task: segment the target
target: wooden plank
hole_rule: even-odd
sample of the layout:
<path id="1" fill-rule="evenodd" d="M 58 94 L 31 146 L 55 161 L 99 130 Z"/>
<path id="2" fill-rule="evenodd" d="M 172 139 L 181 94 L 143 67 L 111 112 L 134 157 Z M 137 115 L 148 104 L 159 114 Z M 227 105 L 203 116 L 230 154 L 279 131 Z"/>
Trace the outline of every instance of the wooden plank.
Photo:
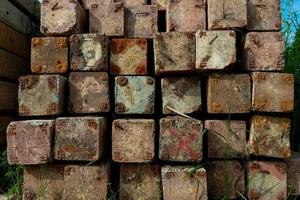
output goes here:
<path id="1" fill-rule="evenodd" d="M 0 78 L 14 79 L 14 80 L 18 79 L 19 76 L 27 74 L 30 72 L 30 67 L 29 62 L 22 58 L 8 52 L 4 50 L 0 49 Z"/>
<path id="2" fill-rule="evenodd" d="M 14 120 L 13 116 L 9 115 L 1 115 L 0 118 L 0 145 L 3 144 L 7 143 L 6 142 L 6 129 L 9 123 Z M 0 196 L 1 197 L 1 194 Z M 1 200 L 1 198 L 0 199 Z"/>
<path id="3" fill-rule="evenodd" d="M 27 35 L 29 34 L 33 34 L 37 28 L 35 24 L 30 20 L 28 16 L 27 16 L 22 12 L 18 9 L 11 3 L 7 0 L 1 0 L 0 13 L 0 21 L 1 21 L 12 27 L 14 29 L 22 33 Z"/>
<path id="4" fill-rule="evenodd" d="M 30 58 L 30 42 L 29 38 L 14 30 L 5 24 L 1 22 L 0 23 L 0 48 L 4 49 L 17 55 L 29 60 Z"/>
<path id="5" fill-rule="evenodd" d="M 16 84 L 0 81 L 0 111 L 5 111 L 3 112 L 10 111 L 15 111 L 17 108 L 17 91 L 18 85 Z"/>
<path id="6" fill-rule="evenodd" d="M 39 17 L 40 15 L 40 1 L 36 0 L 8 0 L 12 3 L 18 7 L 20 7 L 25 10 L 31 15 L 35 17 Z"/>

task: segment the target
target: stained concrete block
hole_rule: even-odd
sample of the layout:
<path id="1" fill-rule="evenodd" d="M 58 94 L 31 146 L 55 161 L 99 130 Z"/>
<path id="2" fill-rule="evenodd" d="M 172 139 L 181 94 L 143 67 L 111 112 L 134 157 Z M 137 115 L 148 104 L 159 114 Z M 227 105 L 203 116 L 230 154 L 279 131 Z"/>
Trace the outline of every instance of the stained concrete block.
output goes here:
<path id="1" fill-rule="evenodd" d="M 79 0 L 63 0 L 59 1 L 55 0 L 44 0 L 41 4 L 41 27 L 40 31 L 45 35 L 51 36 L 55 36 L 70 35 L 76 33 L 80 33 L 84 32 L 86 27 L 87 19 L 84 9 L 81 6 Z"/>
<path id="2" fill-rule="evenodd" d="M 32 38 L 31 47 L 31 69 L 32 73 L 39 74 L 66 74 L 68 71 L 68 52 L 69 46 L 67 37 L 36 37 Z M 47 59 L 44 58 L 47 57 Z"/>
<path id="3" fill-rule="evenodd" d="M 201 161 L 203 154 L 202 150 L 203 138 L 203 123 L 199 120 L 195 120 L 176 116 L 170 117 L 160 119 L 160 124 L 159 147 L 159 158 L 162 160 L 171 161 L 190 162 Z"/>
<path id="4" fill-rule="evenodd" d="M 248 198 L 252 200 L 254 199 L 263 200 L 272 200 L 287 199 L 287 173 L 286 164 L 279 162 L 255 161 L 251 161 L 248 165 L 248 181 L 249 179 L 248 188 Z"/>
<path id="5" fill-rule="evenodd" d="M 245 28 L 247 25 L 247 0 L 209 0 L 208 3 L 208 28 L 209 30 L 216 29 L 226 29 L 241 28 Z"/>
<path id="6" fill-rule="evenodd" d="M 182 33 L 184 32 L 168 32 L 164 33 L 157 33 L 154 37 L 154 47 L 155 69 L 155 74 L 166 73 L 174 73 L 187 72 L 191 72 L 195 70 L 195 40 L 194 33 L 190 32 Z"/>
<path id="7" fill-rule="evenodd" d="M 166 14 L 167 22 L 167 32 L 171 31 L 184 32 L 194 32 L 200 29 L 205 30 L 206 28 L 206 0 L 196 0 L 198 1 L 192 0 L 174 0 L 170 1 L 167 1 L 167 10 Z"/>
<path id="8" fill-rule="evenodd" d="M 23 183 L 23 200 L 30 200 L 35 199 L 42 200 L 46 200 L 61 199 L 63 192 L 64 186 L 63 182 L 64 178 L 64 165 L 51 164 L 44 166 L 26 166 L 24 170 Z"/>
<path id="9" fill-rule="evenodd" d="M 291 119 L 282 117 L 260 116 L 256 115 L 252 117 L 251 122 L 250 134 L 249 143 L 249 153 L 256 156 L 262 156 L 278 158 L 284 158 L 288 159 L 291 155 L 290 142 L 289 140 L 291 128 Z"/>
<path id="10" fill-rule="evenodd" d="M 125 34 L 127 37 L 142 38 L 153 38 L 154 33 L 157 33 L 158 29 L 157 25 L 158 21 L 157 7 L 152 5 L 141 5 L 137 6 L 129 6 L 125 8 Z"/>
<path id="11" fill-rule="evenodd" d="M 300 153 L 296 152 L 292 152 L 292 156 L 290 160 L 287 163 L 287 180 L 288 188 L 290 191 L 291 195 L 299 196 L 300 194 L 300 175 L 299 177 L 300 171 L 300 167 L 299 169 L 300 161 Z"/>
<path id="12" fill-rule="evenodd" d="M 7 129 L 7 160 L 10 165 L 32 165 L 43 164 L 48 162 L 52 160 L 52 140 L 54 133 L 54 129 L 55 124 L 54 120 L 30 120 L 28 121 L 16 121 L 10 123 Z"/>
<path id="13" fill-rule="evenodd" d="M 199 112 L 201 109 L 201 96 L 200 79 L 195 77 L 175 77 L 171 78 L 162 78 L 161 81 L 162 96 L 163 112 L 165 114 L 170 114 L 174 113 L 168 108 L 174 109 L 179 112 L 184 113 L 188 113 Z"/>
<path id="14" fill-rule="evenodd" d="M 199 30 L 196 34 L 196 70 L 222 70 L 227 68 L 232 65 L 236 62 L 236 35 L 234 31 L 211 31 Z"/>
<path id="15" fill-rule="evenodd" d="M 237 199 L 241 197 L 238 193 L 243 194 L 245 190 L 244 173 L 244 169 L 242 165 L 237 161 L 231 161 L 227 160 L 225 161 L 214 161 L 210 162 L 207 171 L 207 173 L 208 195 L 210 199 L 221 199 L 225 197 L 227 199 Z"/>
<path id="16" fill-rule="evenodd" d="M 111 40 L 110 47 L 110 70 L 112 74 L 119 75 L 147 75 L 147 49 L 148 47 L 146 39 L 121 39 L 117 38 Z"/>
<path id="17" fill-rule="evenodd" d="M 108 197 L 108 190 L 110 182 L 110 165 L 107 163 L 101 163 L 100 165 L 94 166 L 67 165 L 64 170 L 65 175 L 64 180 L 64 186 L 63 199 L 70 200 L 80 200 L 84 199 L 93 200 L 106 200 Z"/>
<path id="18" fill-rule="evenodd" d="M 58 160 L 77 161 L 95 161 L 102 158 L 105 146 L 106 126 L 106 119 L 103 117 L 91 117 L 79 117 L 61 118 L 57 118 L 56 123 L 56 129 L 54 147 L 54 158 Z"/>
<path id="19" fill-rule="evenodd" d="M 249 113 L 251 109 L 251 82 L 249 74 L 213 74 L 208 77 L 207 101 L 207 107 L 208 113 Z"/>
<path id="20" fill-rule="evenodd" d="M 113 121 L 112 127 L 112 160 L 116 162 L 127 163 L 145 163 L 150 162 L 154 159 L 155 151 L 154 153 L 155 143 L 155 121 L 151 119 L 120 119 Z"/>
<path id="21" fill-rule="evenodd" d="M 278 0 L 249 0 L 247 4 L 248 22 L 248 24 L 247 29 L 252 31 L 271 31 L 275 30 L 279 31 L 281 27 L 280 1 Z"/>
<path id="22" fill-rule="evenodd" d="M 145 76 L 119 76 L 115 78 L 115 112 L 118 114 L 150 114 L 154 113 L 155 95 L 155 79 L 151 77 Z"/>
<path id="23" fill-rule="evenodd" d="M 108 112 L 110 111 L 109 88 L 108 74 L 105 72 L 72 72 L 69 77 L 69 113 L 91 113 Z"/>
<path id="24" fill-rule="evenodd" d="M 108 71 L 108 37 L 103 34 L 94 34 L 75 34 L 70 37 L 70 53 L 71 71 Z"/>
<path id="25" fill-rule="evenodd" d="M 194 167 L 188 166 L 163 166 L 161 170 L 162 180 L 163 194 L 164 200 L 188 200 L 192 199 L 203 200 L 207 200 L 207 179 L 206 172 L 204 168 L 200 168 L 195 170 Z"/>
<path id="26" fill-rule="evenodd" d="M 284 43 L 283 38 L 280 32 L 251 32 L 246 35 L 244 49 L 242 53 L 243 59 L 243 68 L 248 71 L 282 71 L 284 68 Z"/>
<path id="27" fill-rule="evenodd" d="M 292 112 L 294 108 L 294 79 L 293 74 L 279 73 L 257 72 L 252 73 L 252 80 L 253 84 L 252 89 L 252 110 L 260 112 Z M 273 86 L 276 82 L 276 87 Z"/>
<path id="28" fill-rule="evenodd" d="M 229 120 L 231 121 L 219 120 L 205 120 L 205 129 L 207 129 L 208 141 L 208 158 L 241 158 L 246 156 L 246 121 Z"/>
<path id="29" fill-rule="evenodd" d="M 120 200 L 129 200 L 127 199 L 136 200 L 140 199 L 151 200 L 160 200 L 161 198 L 160 173 L 160 169 L 159 165 L 154 164 L 148 165 L 150 164 L 122 164 L 120 167 L 120 188 L 119 190 Z"/>
<path id="30" fill-rule="evenodd" d="M 63 113 L 64 99 L 63 94 L 64 96 L 67 81 L 65 77 L 58 75 L 29 75 L 25 76 L 21 76 L 19 79 L 18 102 L 19 102 L 19 116 L 33 116 L 54 115 L 58 115 Z"/>
<path id="31" fill-rule="evenodd" d="M 90 33 L 96 33 L 105 34 L 109 36 L 123 36 L 124 34 L 124 8 L 122 3 L 106 2 L 101 1 L 93 4 L 91 6 L 89 10 L 89 27 Z"/>

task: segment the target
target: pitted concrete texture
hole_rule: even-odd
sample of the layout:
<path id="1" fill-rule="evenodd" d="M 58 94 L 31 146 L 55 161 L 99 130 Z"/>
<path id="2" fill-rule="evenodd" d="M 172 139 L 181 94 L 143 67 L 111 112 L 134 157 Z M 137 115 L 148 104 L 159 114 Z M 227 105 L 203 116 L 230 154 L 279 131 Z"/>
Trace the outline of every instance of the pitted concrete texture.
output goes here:
<path id="1" fill-rule="evenodd" d="M 70 41 L 71 69 L 73 71 L 108 71 L 108 38 L 103 34 L 75 34 L 70 37 Z"/>
<path id="2" fill-rule="evenodd" d="M 95 161 L 101 158 L 103 154 L 105 148 L 106 128 L 106 119 L 102 117 L 71 117 L 69 118 L 57 118 L 56 123 L 56 132 L 54 146 L 54 158 L 58 160 L 77 161 Z"/>
<path id="3" fill-rule="evenodd" d="M 54 120 L 30 120 L 28 121 L 16 121 L 10 123 L 7 129 L 7 155 L 8 163 L 12 165 L 32 165 L 43 164 L 52 161 L 52 145 L 54 133 L 54 129 L 55 124 Z"/>
<path id="4" fill-rule="evenodd" d="M 190 166 L 162 166 L 161 174 L 162 178 L 163 194 L 164 200 L 173 200 L 177 199 L 186 200 L 194 199 L 201 200 L 207 200 L 207 180 L 206 172 L 204 168 L 200 168 L 195 170 Z"/>
<path id="5" fill-rule="evenodd" d="M 196 0 L 174 0 L 170 1 L 166 1 L 167 7 L 167 11 L 166 15 L 167 21 L 167 32 L 171 31 L 184 32 L 194 32 L 200 29 L 205 30 L 206 28 L 206 0 L 194 1 Z M 159 0 L 156 2 L 160 3 L 160 1 Z"/>
<path id="6" fill-rule="evenodd" d="M 40 31 L 45 35 L 50 36 L 60 36 L 64 35 L 67 36 L 76 33 L 80 33 L 85 31 L 87 20 L 85 12 L 78 1 L 62 0 L 59 1 L 55 0 L 48 0 L 41 3 L 41 27 Z"/>
<path id="7" fill-rule="evenodd" d="M 112 158 L 115 162 L 128 163 L 146 163 L 151 162 L 154 158 L 155 154 L 154 150 L 155 146 L 154 136 L 155 138 L 155 121 L 151 119 L 120 119 L 113 121 L 112 128 Z"/>
<path id="8" fill-rule="evenodd" d="M 68 71 L 68 52 L 69 46 L 67 37 L 36 37 L 32 38 L 31 47 L 31 69 L 32 73 L 37 74 L 43 74 L 47 73 L 52 74 L 66 74 Z M 47 56 L 47 59 L 44 57 Z"/>
<path id="9" fill-rule="evenodd" d="M 19 116 L 39 116 L 58 115 L 64 113 L 64 95 L 67 81 L 65 77 L 58 75 L 29 75 L 25 76 L 21 76 L 19 79 L 18 102 L 19 102 Z"/>

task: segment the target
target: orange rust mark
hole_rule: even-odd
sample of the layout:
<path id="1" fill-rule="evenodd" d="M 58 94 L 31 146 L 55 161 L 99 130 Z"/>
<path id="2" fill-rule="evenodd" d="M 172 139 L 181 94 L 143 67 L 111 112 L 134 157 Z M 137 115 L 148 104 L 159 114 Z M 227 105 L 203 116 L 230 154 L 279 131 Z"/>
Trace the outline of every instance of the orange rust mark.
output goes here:
<path id="1" fill-rule="evenodd" d="M 256 73 L 255 80 L 258 82 L 265 81 L 266 80 L 266 76 L 263 74 L 258 73 L 257 75 Z"/>
<path id="2" fill-rule="evenodd" d="M 42 46 L 43 44 L 43 40 L 40 38 L 32 38 L 32 45 L 33 47 Z"/>
<path id="3" fill-rule="evenodd" d="M 95 120 L 93 120 L 89 119 L 88 121 L 87 119 L 88 124 L 88 128 L 89 127 L 93 129 L 97 129 L 97 124 Z"/>
<path id="4" fill-rule="evenodd" d="M 22 103 L 19 107 L 19 113 L 23 115 L 30 115 L 31 114 L 30 110 L 24 105 Z"/>
<path id="5" fill-rule="evenodd" d="M 253 107 L 253 109 L 258 110 L 265 108 L 267 106 L 268 100 L 264 99 L 256 100 L 258 99 L 254 100 Z"/>
<path id="6" fill-rule="evenodd" d="M 144 39 L 114 39 L 111 41 L 111 45 L 110 48 L 112 53 L 115 54 L 120 54 L 124 52 L 128 49 L 135 45 L 139 46 L 142 50 L 147 50 L 147 41 Z"/>
<path id="7" fill-rule="evenodd" d="M 68 46 L 68 38 L 66 37 L 58 37 L 56 39 L 55 38 L 56 48 L 67 48 Z"/>
<path id="8" fill-rule="evenodd" d="M 294 79 L 292 75 L 287 75 L 289 76 L 285 76 L 284 79 L 286 83 L 290 86 L 294 86 Z"/>
<path id="9" fill-rule="evenodd" d="M 68 67 L 66 66 L 68 66 L 67 61 L 63 61 L 63 62 L 58 60 L 56 63 L 56 69 L 58 73 L 63 73 L 67 72 Z"/>
<path id="10" fill-rule="evenodd" d="M 55 114 L 57 108 L 57 104 L 55 103 L 51 103 L 47 109 L 47 114 Z"/>
<path id="11" fill-rule="evenodd" d="M 41 73 L 43 68 L 42 67 L 41 65 L 36 64 L 32 64 L 31 67 L 32 72 L 35 73 Z"/>
<path id="12" fill-rule="evenodd" d="M 143 61 L 136 66 L 135 69 L 135 73 L 140 75 L 144 75 L 147 74 L 147 68 L 146 64 L 147 66 L 146 62 L 148 61 L 145 60 Z"/>
<path id="13" fill-rule="evenodd" d="M 279 163 L 275 163 L 274 166 L 280 173 L 285 174 L 286 174 L 287 169 L 285 165 Z"/>
<path id="14" fill-rule="evenodd" d="M 212 102 L 211 106 L 211 110 L 214 112 L 222 112 L 223 110 L 221 105 L 215 102 Z"/>
<path id="15" fill-rule="evenodd" d="M 293 101 L 292 100 L 288 100 L 286 101 L 280 102 L 280 107 L 281 111 L 289 111 L 293 110 Z"/>

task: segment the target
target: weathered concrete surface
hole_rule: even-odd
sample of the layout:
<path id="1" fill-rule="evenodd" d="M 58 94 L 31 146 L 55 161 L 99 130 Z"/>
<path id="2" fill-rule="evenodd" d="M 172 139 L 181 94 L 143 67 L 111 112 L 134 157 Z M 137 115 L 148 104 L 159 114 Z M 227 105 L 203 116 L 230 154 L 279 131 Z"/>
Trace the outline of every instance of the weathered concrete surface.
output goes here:
<path id="1" fill-rule="evenodd" d="M 280 32 L 251 32 L 246 35 L 246 38 L 243 53 L 243 69 L 250 71 L 282 71 L 284 67 L 284 42 L 282 36 Z"/>
<path id="2" fill-rule="evenodd" d="M 257 72 L 252 73 L 252 80 L 253 84 L 252 89 L 252 110 L 262 112 L 292 112 L 294 108 L 294 79 L 293 74 L 277 73 Z"/>
<path id="3" fill-rule="evenodd" d="M 90 113 L 109 112 L 110 110 L 109 95 L 109 91 L 108 74 L 105 72 L 71 72 L 69 79 L 69 113 Z"/>
<path id="4" fill-rule="evenodd" d="M 120 200 L 137 200 L 141 199 L 146 200 L 160 200 L 161 196 L 160 179 L 161 181 L 160 174 L 160 169 L 159 165 L 153 164 L 122 164 L 120 167 L 120 188 L 119 190 Z"/>
<path id="5" fill-rule="evenodd" d="M 173 0 L 171 1 L 166 1 L 167 7 L 166 20 L 167 18 L 167 32 L 171 31 L 184 32 L 194 32 L 200 29 L 205 30 L 206 28 L 206 0 L 197 1 L 193 0 Z"/>
<path id="6" fill-rule="evenodd" d="M 241 197 L 238 193 L 243 194 L 245 190 L 244 175 L 244 169 L 242 165 L 237 161 L 227 161 L 214 161 L 210 162 L 207 171 L 207 173 L 208 195 L 210 199 L 221 199 L 225 197 L 225 199 L 237 199 Z"/>
<path id="7" fill-rule="evenodd" d="M 194 71 L 195 67 L 195 40 L 194 33 L 190 32 L 189 33 L 175 32 L 169 32 L 165 33 L 159 33 L 155 34 L 154 39 L 154 47 L 155 69 L 155 74 L 170 72 L 176 73 L 183 72 L 189 72 Z"/>
<path id="8" fill-rule="evenodd" d="M 46 35 L 51 36 L 55 36 L 70 35 L 76 33 L 81 33 L 85 31 L 87 20 L 86 15 L 78 0 L 59 0 L 61 1 L 53 0 L 44 0 L 41 4 L 41 32 Z"/>
<path id="9" fill-rule="evenodd" d="M 54 120 L 31 120 L 27 121 L 16 121 L 10 123 L 7 129 L 7 155 L 8 163 L 12 165 L 17 165 L 15 164 L 24 165 L 33 165 L 46 163 L 51 161 L 52 155 L 51 156 L 52 148 L 52 140 L 54 133 L 55 125 Z"/>
<path id="10" fill-rule="evenodd" d="M 112 39 L 110 45 L 110 70 L 112 74 L 121 75 L 147 75 L 147 47 L 148 47 L 146 39 Z"/>
<path id="11" fill-rule="evenodd" d="M 75 34 L 70 37 L 70 61 L 72 71 L 108 71 L 108 37 L 103 34 L 98 34 Z"/>
<path id="12" fill-rule="evenodd" d="M 203 138 L 203 123 L 199 120 L 195 120 L 176 116 L 170 117 L 160 119 L 160 124 L 159 147 L 159 157 L 161 160 L 172 161 L 188 162 L 201 161 L 203 154 L 202 150 Z"/>
<path id="13" fill-rule="evenodd" d="M 288 118 L 278 117 L 264 116 L 260 116 L 256 115 L 252 117 L 251 122 L 250 134 L 249 143 L 249 153 L 256 156 L 264 156 L 278 158 L 284 158 L 288 159 L 291 155 L 290 142 L 289 140 L 291 128 L 291 120 Z"/>
<path id="14" fill-rule="evenodd" d="M 249 199 L 264 200 L 278 200 L 287 198 L 287 175 L 286 164 L 279 162 L 254 161 L 250 161 L 248 168 L 248 181 L 249 179 L 248 188 L 248 195 Z"/>
<path id="15" fill-rule="evenodd" d="M 154 150 L 155 146 L 154 142 L 155 136 L 155 121 L 151 119 L 120 119 L 113 121 L 112 127 L 112 160 L 116 162 L 127 163 L 143 163 L 153 161 L 155 153 Z"/>
<path id="16" fill-rule="evenodd" d="M 66 83 L 67 81 L 65 77 L 58 75 L 30 75 L 26 76 L 21 76 L 19 79 L 19 88 L 18 92 L 19 110 L 19 116 L 32 116 L 53 115 L 57 115 L 63 113 L 64 98 L 63 96 L 65 92 Z"/>
<path id="17" fill-rule="evenodd" d="M 115 2 L 120 2 L 124 4 L 124 6 L 130 6 L 143 5 L 147 5 L 147 0 L 115 0 Z"/>
<path id="18" fill-rule="evenodd" d="M 105 34 L 109 36 L 123 36 L 124 34 L 124 8 L 122 3 L 104 2 L 99 1 L 101 2 L 94 3 L 89 10 L 89 29 L 91 33 L 96 33 Z"/>
<path id="19" fill-rule="evenodd" d="M 151 77 L 147 76 L 119 76 L 115 78 L 115 112 L 118 114 L 150 114 L 154 113 L 155 95 L 155 79 Z"/>
<path id="20" fill-rule="evenodd" d="M 246 121 L 240 121 L 232 120 L 228 121 L 222 120 L 205 120 L 205 129 L 207 129 L 208 141 L 208 158 L 241 158 L 246 156 Z"/>
<path id="21" fill-rule="evenodd" d="M 61 199 L 63 193 L 64 185 L 63 183 L 64 179 L 64 165 L 51 164 L 44 166 L 26 166 L 24 170 L 23 187 L 23 200 L 30 200 L 34 199 L 41 200 L 56 200 Z"/>
<path id="22" fill-rule="evenodd" d="M 154 5 L 156 5 L 159 11 L 166 11 L 167 7 L 167 0 L 151 0 L 151 4 Z"/>
<path id="23" fill-rule="evenodd" d="M 62 199 L 69 200 L 106 200 L 108 197 L 108 190 L 110 182 L 110 165 L 107 163 L 101 163 L 100 165 L 94 166 L 67 165 L 64 170 L 65 175 L 64 180 L 64 190 Z"/>
<path id="24" fill-rule="evenodd" d="M 287 180 L 288 188 L 290 191 L 291 195 L 300 195 L 300 175 L 299 177 L 300 171 L 300 153 L 296 152 L 292 152 L 292 156 L 290 160 L 288 161 L 287 166 Z"/>
<path id="25" fill-rule="evenodd" d="M 207 95 L 207 107 L 208 113 L 249 113 L 251 109 L 251 82 L 249 74 L 213 74 L 209 76 L 207 86 L 208 84 Z"/>
<path id="26" fill-rule="evenodd" d="M 281 27 L 281 19 L 280 8 L 280 4 L 279 0 L 249 0 L 247 4 L 248 22 L 247 30 L 261 30 L 266 31 L 271 30 L 275 30 L 279 31 Z"/>
<path id="27" fill-rule="evenodd" d="M 54 146 L 54 158 L 58 160 L 79 161 L 95 161 L 101 158 L 103 154 L 105 146 L 106 130 L 106 119 L 103 117 L 79 117 L 61 118 L 57 118 L 56 123 L 56 132 Z"/>
<path id="28" fill-rule="evenodd" d="M 179 112 L 184 113 L 188 113 L 199 112 L 201 109 L 201 96 L 200 79 L 196 77 L 175 77 L 171 78 L 162 78 L 161 81 L 163 112 L 165 114 L 169 114 L 174 113 L 167 108 L 169 107 Z"/>
<path id="29" fill-rule="evenodd" d="M 68 50 L 69 46 L 67 37 L 36 37 L 32 38 L 31 47 L 31 69 L 32 73 L 39 74 L 66 74 L 68 70 Z M 45 56 L 47 57 L 45 60 Z"/>
<path id="30" fill-rule="evenodd" d="M 196 34 L 196 70 L 222 70 L 235 63 L 236 61 L 236 35 L 234 31 L 209 31 L 199 30 Z"/>
<path id="31" fill-rule="evenodd" d="M 200 168 L 195 170 L 194 167 L 188 166 L 163 166 L 161 172 L 162 178 L 163 194 L 164 200 L 190 200 L 194 199 L 201 200 L 207 200 L 207 189 L 206 172 L 204 168 Z"/>
<path id="32" fill-rule="evenodd" d="M 125 34 L 127 37 L 142 38 L 152 38 L 154 34 L 158 31 L 157 23 L 158 17 L 157 11 L 157 7 L 152 5 L 142 5 L 138 6 L 129 6 L 125 8 Z"/>
<path id="33" fill-rule="evenodd" d="M 214 29 L 224 29 L 241 28 L 245 28 L 247 25 L 247 0 L 209 0 L 208 3 L 208 28 L 209 30 Z"/>

